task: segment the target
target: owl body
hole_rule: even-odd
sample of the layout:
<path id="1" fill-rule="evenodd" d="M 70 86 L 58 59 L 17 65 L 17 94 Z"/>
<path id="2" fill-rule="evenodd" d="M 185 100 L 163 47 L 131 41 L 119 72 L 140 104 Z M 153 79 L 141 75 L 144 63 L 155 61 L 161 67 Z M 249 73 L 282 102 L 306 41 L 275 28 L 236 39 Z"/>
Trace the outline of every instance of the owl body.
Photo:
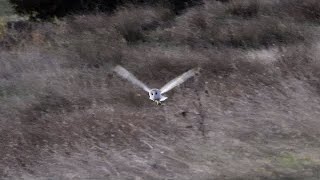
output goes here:
<path id="1" fill-rule="evenodd" d="M 140 87 L 149 94 L 149 99 L 156 102 L 159 105 L 161 105 L 161 102 L 166 100 L 168 98 L 165 96 L 162 95 L 175 87 L 179 85 L 196 74 L 197 70 L 196 69 L 192 69 L 188 71 L 173 79 L 163 86 L 162 88 L 158 89 L 155 88 L 151 89 L 149 87 L 139 80 L 132 74 L 124 68 L 123 67 L 118 65 L 114 69 L 114 71 L 118 73 L 121 77 L 130 81 L 135 85 Z"/>
<path id="2" fill-rule="evenodd" d="M 167 97 L 163 96 L 160 90 L 158 89 L 151 89 L 149 92 L 149 99 L 155 101 L 163 101 L 167 99 Z"/>

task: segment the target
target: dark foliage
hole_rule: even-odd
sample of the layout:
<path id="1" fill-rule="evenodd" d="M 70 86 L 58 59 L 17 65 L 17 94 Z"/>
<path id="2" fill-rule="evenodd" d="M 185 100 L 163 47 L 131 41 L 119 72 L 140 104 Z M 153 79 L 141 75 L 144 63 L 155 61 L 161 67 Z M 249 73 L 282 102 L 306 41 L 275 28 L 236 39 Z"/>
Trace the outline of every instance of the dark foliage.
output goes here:
<path id="1" fill-rule="evenodd" d="M 62 17 L 69 14 L 73 13 L 88 12 L 96 11 L 109 12 L 113 12 L 119 6 L 126 4 L 159 4 L 164 5 L 169 7 L 176 13 L 180 12 L 189 6 L 199 4 L 202 0 L 168 0 L 164 1 L 158 0 L 70 0 L 66 1 L 60 0 L 10 0 L 13 6 L 17 13 L 21 14 L 28 15 L 33 19 L 50 19 L 54 17 Z"/>

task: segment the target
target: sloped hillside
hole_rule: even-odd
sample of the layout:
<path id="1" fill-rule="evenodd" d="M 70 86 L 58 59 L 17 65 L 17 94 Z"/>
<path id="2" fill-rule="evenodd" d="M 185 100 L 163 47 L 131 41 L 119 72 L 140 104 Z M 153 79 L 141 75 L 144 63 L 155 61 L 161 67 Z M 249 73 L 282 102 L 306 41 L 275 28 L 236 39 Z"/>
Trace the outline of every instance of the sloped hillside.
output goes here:
<path id="1" fill-rule="evenodd" d="M 320 178 L 320 100 L 319 21 L 320 3 L 312 0 L 301 2 L 297 0 L 280 1 L 255 0 L 237 1 L 220 1 L 206 0 L 203 5 L 190 8 L 180 15 L 175 15 L 168 9 L 161 7 L 130 6 L 121 8 L 115 13 L 110 15 L 103 14 L 70 16 L 52 23 L 25 22 L 22 28 L 8 28 L 0 41 L 0 179 L 197 179 L 202 180 L 217 179 L 238 180 L 242 179 L 281 180 L 315 180 Z M 168 98 L 164 106 L 158 106 L 149 100 L 146 93 L 113 73 L 112 68 L 117 64 L 122 65 L 151 87 L 160 87 L 179 74 L 193 67 L 201 67 L 200 74 L 166 94 Z"/>

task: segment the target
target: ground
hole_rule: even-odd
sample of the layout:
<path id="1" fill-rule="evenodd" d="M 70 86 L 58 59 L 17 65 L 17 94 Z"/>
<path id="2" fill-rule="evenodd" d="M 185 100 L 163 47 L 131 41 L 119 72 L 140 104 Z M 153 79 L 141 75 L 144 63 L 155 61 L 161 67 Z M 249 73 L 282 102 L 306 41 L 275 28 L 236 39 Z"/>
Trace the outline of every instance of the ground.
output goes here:
<path id="1" fill-rule="evenodd" d="M 50 23 L 28 22 L 14 29 L 7 28 L 0 42 L 0 179 L 155 179 L 207 180 L 211 179 L 242 180 L 315 180 L 320 179 L 320 129 L 319 38 L 319 20 L 315 10 L 320 7 L 319 3 L 309 0 L 302 5 L 297 1 L 248 1 L 243 4 L 235 1 L 226 2 L 207 1 L 202 5 L 190 8 L 178 15 L 171 14 L 168 9 L 159 7 L 126 7 L 113 14 L 75 15 Z M 171 79 L 193 67 L 201 67 L 200 73 L 166 94 L 165 106 L 157 106 L 142 89 L 117 76 L 111 69 L 118 64 L 123 66 L 152 88 L 159 88 Z"/>

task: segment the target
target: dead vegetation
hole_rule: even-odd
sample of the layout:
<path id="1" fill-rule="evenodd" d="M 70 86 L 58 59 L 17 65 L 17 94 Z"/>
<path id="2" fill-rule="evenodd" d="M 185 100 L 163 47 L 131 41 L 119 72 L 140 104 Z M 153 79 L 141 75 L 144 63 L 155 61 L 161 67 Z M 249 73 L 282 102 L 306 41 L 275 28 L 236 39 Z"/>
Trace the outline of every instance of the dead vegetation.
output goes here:
<path id="1" fill-rule="evenodd" d="M 184 13 L 177 15 L 162 7 L 124 7 L 112 15 L 101 14 L 67 17 L 54 23 L 30 23 L 27 30 L 7 29 L 6 35 L 0 41 L 2 47 L 0 51 L 0 136 L 1 140 L 0 157 L 0 175 L 4 178 L 43 178 L 74 179 L 87 178 L 122 179 L 126 178 L 165 179 L 297 179 L 318 178 L 320 169 L 319 114 L 320 110 L 319 59 L 317 1 L 264 1 L 258 0 L 230 1 L 207 1 L 202 5 L 190 8 Z M 198 66 L 202 68 L 201 74 L 169 93 L 166 106 L 160 108 L 154 105 L 146 98 L 146 94 L 114 75 L 110 69 L 116 64 L 122 64 L 150 86 L 159 87 L 172 78 L 191 67 Z"/>

